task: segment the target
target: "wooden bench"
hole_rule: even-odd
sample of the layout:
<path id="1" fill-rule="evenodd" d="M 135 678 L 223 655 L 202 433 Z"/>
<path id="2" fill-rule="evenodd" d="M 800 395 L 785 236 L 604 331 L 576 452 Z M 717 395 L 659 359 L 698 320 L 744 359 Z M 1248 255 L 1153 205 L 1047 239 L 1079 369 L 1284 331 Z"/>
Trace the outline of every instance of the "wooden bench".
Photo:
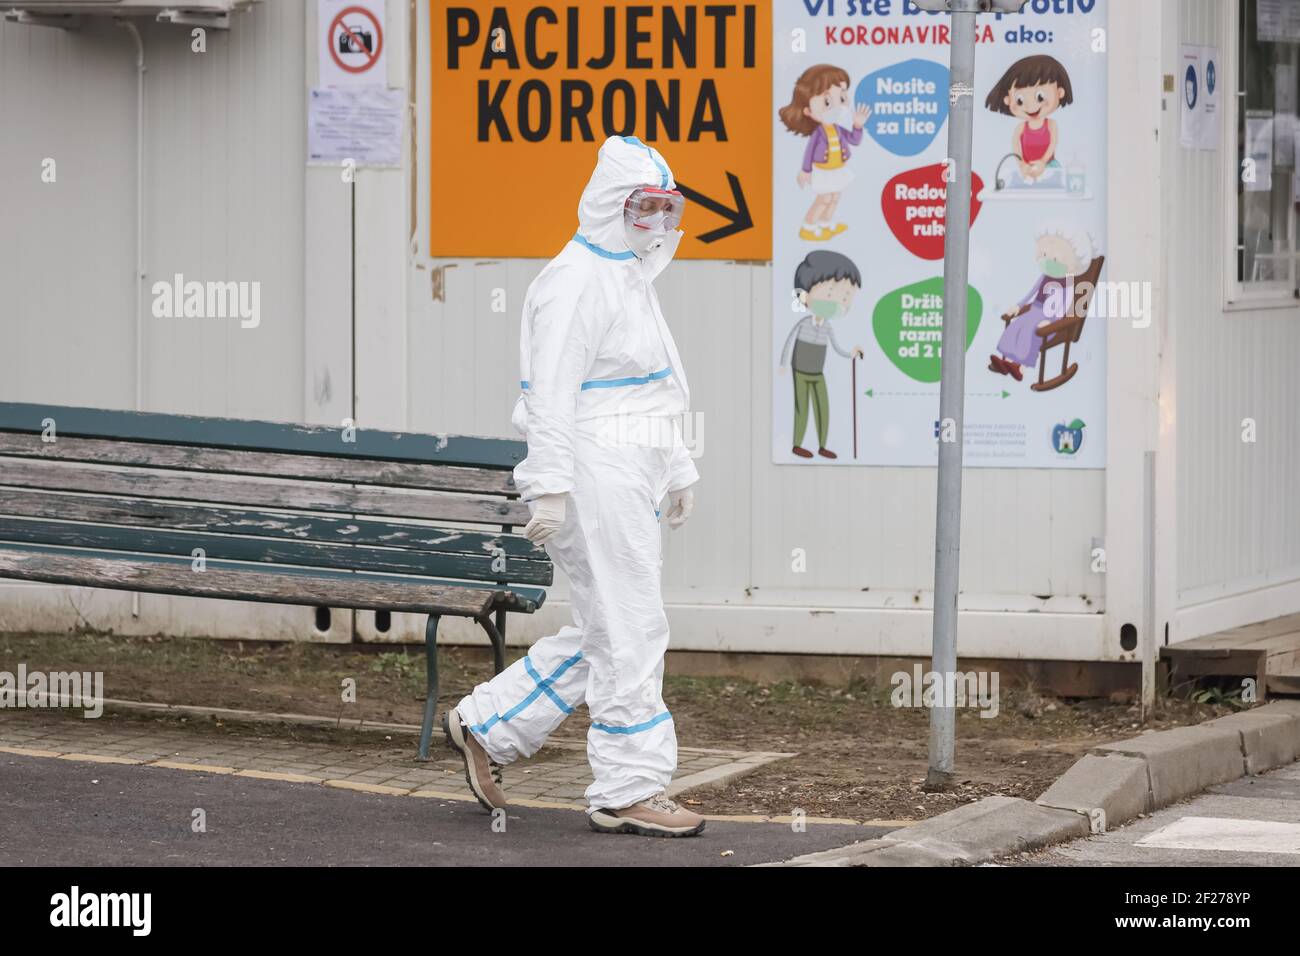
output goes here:
<path id="1" fill-rule="evenodd" d="M 510 531 L 530 517 L 514 486 L 512 468 L 527 453 L 525 443 L 503 439 L 404 433 L 18 403 L 0 403 L 0 578 L 245 601 L 428 614 L 425 632 L 427 695 L 418 755 L 427 760 L 438 690 L 436 635 L 444 615 L 473 618 L 492 641 L 496 671 L 503 669 L 506 612 L 531 613 L 541 606 L 554 569 L 545 551 Z"/>

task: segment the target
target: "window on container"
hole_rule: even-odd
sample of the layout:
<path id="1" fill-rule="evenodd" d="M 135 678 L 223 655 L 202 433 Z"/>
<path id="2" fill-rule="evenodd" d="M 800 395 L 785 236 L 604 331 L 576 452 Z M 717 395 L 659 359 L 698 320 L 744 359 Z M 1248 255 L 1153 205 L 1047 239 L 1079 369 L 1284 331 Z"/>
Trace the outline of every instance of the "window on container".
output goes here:
<path id="1" fill-rule="evenodd" d="M 1297 203 L 1300 199 L 1300 183 L 1297 179 L 1297 153 L 1300 149 L 1300 123 L 1296 120 L 1300 101 L 1300 38 L 1289 2 L 1273 0 L 1242 0 L 1239 5 L 1239 74 L 1237 100 L 1237 168 L 1241 171 L 1237 185 L 1237 281 L 1244 294 L 1299 297 L 1297 277 Z"/>

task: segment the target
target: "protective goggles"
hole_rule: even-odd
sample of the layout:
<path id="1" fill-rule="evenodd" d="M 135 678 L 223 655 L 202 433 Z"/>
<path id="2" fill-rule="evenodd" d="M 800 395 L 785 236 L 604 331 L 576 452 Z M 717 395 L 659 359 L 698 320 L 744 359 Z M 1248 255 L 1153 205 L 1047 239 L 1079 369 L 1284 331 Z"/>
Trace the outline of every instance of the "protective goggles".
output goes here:
<path id="1" fill-rule="evenodd" d="M 661 225 L 666 232 L 680 228 L 686 202 L 683 196 L 678 190 L 668 190 L 649 187 L 640 187 L 633 192 L 625 202 L 625 221 L 628 227 L 651 230 L 657 229 Z"/>

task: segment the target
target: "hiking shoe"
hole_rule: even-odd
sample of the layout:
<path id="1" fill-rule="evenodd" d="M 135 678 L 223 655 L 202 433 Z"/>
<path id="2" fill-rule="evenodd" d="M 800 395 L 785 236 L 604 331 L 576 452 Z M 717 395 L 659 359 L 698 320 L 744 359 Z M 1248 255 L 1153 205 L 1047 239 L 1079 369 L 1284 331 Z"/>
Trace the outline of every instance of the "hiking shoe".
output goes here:
<path id="1" fill-rule="evenodd" d="M 661 793 L 630 807 L 616 810 L 596 809 L 589 814 L 589 824 L 593 830 L 603 833 L 630 833 L 647 836 L 666 837 L 683 837 L 697 835 L 703 830 L 706 822 L 704 817 L 680 807 Z"/>
<path id="2" fill-rule="evenodd" d="M 466 779 L 479 804 L 489 811 L 506 807 L 509 803 L 501 786 L 501 767 L 489 759 L 486 752 L 461 720 L 457 710 L 453 708 L 443 716 L 443 729 L 448 742 L 464 758 Z"/>

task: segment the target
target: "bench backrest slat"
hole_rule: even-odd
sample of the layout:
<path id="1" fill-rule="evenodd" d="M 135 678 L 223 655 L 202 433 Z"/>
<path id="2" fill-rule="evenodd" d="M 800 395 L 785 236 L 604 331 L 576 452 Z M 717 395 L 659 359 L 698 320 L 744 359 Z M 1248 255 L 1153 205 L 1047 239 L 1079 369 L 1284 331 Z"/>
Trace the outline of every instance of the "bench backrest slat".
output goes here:
<path id="1" fill-rule="evenodd" d="M 12 459 L 5 464 L 0 483 L 18 487 L 185 501 L 246 505 L 291 510 L 338 512 L 417 519 L 458 521 L 503 525 L 524 525 L 529 519 L 528 507 L 521 502 L 479 496 L 436 493 L 427 494 L 384 488 L 354 488 L 344 485 L 284 484 L 263 480 L 148 471 L 140 469 L 116 469 L 82 465 L 60 465 L 30 460 Z"/>
<path id="2" fill-rule="evenodd" d="M 0 544 L 0 577 L 80 586 L 94 581 L 94 587 L 289 604 L 381 609 L 427 613 L 430 607 L 438 607 L 442 612 L 478 616 L 504 596 L 503 592 L 458 585 L 454 582 L 431 582 L 365 575 L 345 576 L 321 570 L 268 568 L 253 576 L 242 573 L 237 565 L 212 561 L 204 573 L 195 573 L 188 559 L 147 557 L 135 563 L 121 562 L 113 552 L 77 551 Z"/>
<path id="3" fill-rule="evenodd" d="M 73 521 L 100 524 L 334 543 L 373 545 L 409 550 L 482 555 L 502 551 L 508 560 L 518 558 L 548 562 L 547 554 L 520 536 L 491 531 L 455 529 L 418 524 L 302 513 L 294 514 L 143 499 L 126 500 L 119 498 L 0 488 L 0 515 Z"/>
<path id="4" fill-rule="evenodd" d="M 549 563 L 521 559 L 500 561 L 500 570 L 493 569 L 496 560 L 492 555 L 404 551 L 360 545 L 356 546 L 110 526 L 0 517 L 0 541 L 190 557 L 200 548 L 204 560 L 217 559 L 246 562 L 465 579 L 494 582 L 504 580 L 521 584 L 550 584 L 552 575 Z"/>
<path id="5" fill-rule="evenodd" d="M 331 458 L 325 456 L 86 438 L 60 437 L 54 442 L 44 442 L 38 434 L 0 432 L 0 456 L 220 473 L 317 481 L 342 482 L 508 496 L 517 495 L 510 471 L 435 464 Z"/>
<path id="6" fill-rule="evenodd" d="M 46 420 L 52 421 L 56 436 L 115 439 L 181 445 L 196 445 L 269 452 L 298 453 L 345 458 L 377 459 L 512 470 L 526 455 L 526 444 L 518 440 L 405 432 L 178 415 L 28 403 L 0 402 L 0 431 L 43 433 Z"/>

